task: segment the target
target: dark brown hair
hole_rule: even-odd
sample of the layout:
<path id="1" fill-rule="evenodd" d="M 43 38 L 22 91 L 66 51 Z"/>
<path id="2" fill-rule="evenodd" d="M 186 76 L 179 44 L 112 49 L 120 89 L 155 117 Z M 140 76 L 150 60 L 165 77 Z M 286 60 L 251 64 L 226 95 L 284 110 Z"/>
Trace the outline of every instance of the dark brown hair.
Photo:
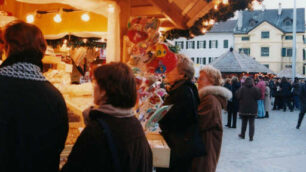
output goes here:
<path id="1" fill-rule="evenodd" d="M 135 77 L 131 69 L 125 64 L 121 62 L 114 62 L 107 64 L 97 67 L 94 72 L 94 78 L 97 82 L 101 90 L 105 90 L 107 99 L 107 103 L 113 105 L 114 107 L 125 108 L 129 108 L 133 107 L 136 103 L 137 96 L 136 87 Z"/>
<path id="2" fill-rule="evenodd" d="M 8 24 L 3 31 L 3 35 L 4 47 L 7 52 L 8 56 L 7 60 L 2 64 L 5 66 L 13 64 L 19 62 L 26 62 L 34 64 L 42 67 L 42 63 L 41 61 L 43 57 L 47 47 L 46 42 L 41 31 L 37 26 L 20 21 L 15 21 Z"/>

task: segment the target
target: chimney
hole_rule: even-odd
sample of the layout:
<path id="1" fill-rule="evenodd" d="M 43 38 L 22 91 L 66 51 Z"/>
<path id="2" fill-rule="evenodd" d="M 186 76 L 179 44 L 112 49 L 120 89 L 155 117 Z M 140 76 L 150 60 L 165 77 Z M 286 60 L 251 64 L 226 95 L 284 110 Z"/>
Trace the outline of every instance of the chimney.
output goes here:
<path id="1" fill-rule="evenodd" d="M 280 2 L 279 5 L 278 12 L 278 16 L 281 16 L 282 11 L 282 7 Z"/>
<path id="2" fill-rule="evenodd" d="M 241 11 L 238 11 L 238 16 L 237 29 L 240 30 L 241 30 L 243 23 L 243 11 L 239 10 Z"/>

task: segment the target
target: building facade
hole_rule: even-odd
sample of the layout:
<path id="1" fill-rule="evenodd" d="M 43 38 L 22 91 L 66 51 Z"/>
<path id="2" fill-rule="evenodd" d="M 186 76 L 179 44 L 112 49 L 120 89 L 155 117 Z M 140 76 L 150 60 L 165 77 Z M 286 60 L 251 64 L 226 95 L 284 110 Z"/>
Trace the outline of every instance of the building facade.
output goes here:
<path id="1" fill-rule="evenodd" d="M 235 50 L 241 53 L 247 54 L 253 57 L 258 61 L 268 67 L 276 73 L 286 68 L 291 68 L 292 60 L 292 42 L 293 36 L 292 32 L 293 24 L 293 9 L 280 9 L 263 10 L 247 11 L 239 12 L 238 21 L 234 31 Z M 301 74 L 306 74 L 306 45 L 305 22 L 305 9 L 299 8 L 301 9 L 297 9 L 297 18 L 296 51 L 296 71 Z"/>
<path id="2" fill-rule="evenodd" d="M 230 47 L 234 47 L 234 36 L 233 31 L 236 25 L 237 20 L 229 20 L 225 22 L 216 23 L 210 31 L 204 35 L 198 36 L 188 40 L 185 38 L 174 39 L 174 44 L 181 48 L 179 52 L 189 57 L 195 63 L 196 71 L 198 71 L 201 66 L 211 63 L 214 59 L 229 51 Z"/>

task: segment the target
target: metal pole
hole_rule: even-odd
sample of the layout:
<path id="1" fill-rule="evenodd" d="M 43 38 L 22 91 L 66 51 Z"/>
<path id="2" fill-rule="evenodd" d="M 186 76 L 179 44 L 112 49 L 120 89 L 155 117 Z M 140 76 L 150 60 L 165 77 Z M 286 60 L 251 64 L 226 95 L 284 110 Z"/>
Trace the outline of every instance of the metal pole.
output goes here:
<path id="1" fill-rule="evenodd" d="M 296 19 L 297 21 L 296 14 L 296 0 L 294 0 L 293 18 L 293 44 L 292 51 L 293 49 L 292 60 L 292 80 L 293 82 L 296 75 Z"/>

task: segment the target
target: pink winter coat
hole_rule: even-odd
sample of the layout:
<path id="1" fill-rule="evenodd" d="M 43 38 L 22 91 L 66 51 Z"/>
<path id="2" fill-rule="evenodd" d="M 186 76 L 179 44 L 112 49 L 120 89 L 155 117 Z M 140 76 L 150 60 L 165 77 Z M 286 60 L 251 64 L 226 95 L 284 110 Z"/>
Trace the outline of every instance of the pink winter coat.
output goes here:
<path id="1" fill-rule="evenodd" d="M 264 100 L 265 98 L 265 89 L 266 85 L 264 81 L 259 81 L 257 85 L 255 86 L 258 87 L 260 89 L 261 93 L 261 98 L 259 99 Z"/>

